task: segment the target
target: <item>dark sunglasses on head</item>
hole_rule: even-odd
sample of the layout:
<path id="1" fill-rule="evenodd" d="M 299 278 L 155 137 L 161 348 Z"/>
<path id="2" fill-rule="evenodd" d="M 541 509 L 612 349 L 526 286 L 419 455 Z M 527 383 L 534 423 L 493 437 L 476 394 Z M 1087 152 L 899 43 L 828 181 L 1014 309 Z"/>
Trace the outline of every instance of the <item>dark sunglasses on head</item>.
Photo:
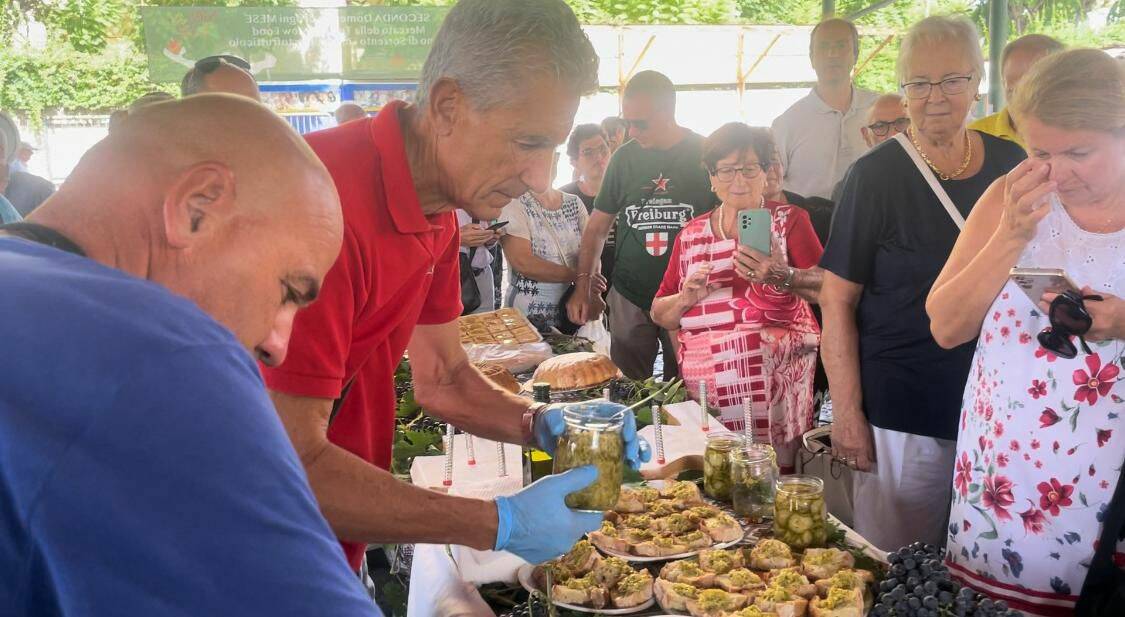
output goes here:
<path id="1" fill-rule="evenodd" d="M 1050 325 L 1038 334 L 1038 341 L 1043 348 L 1064 359 L 1074 359 L 1079 351 L 1070 338 L 1077 336 L 1083 350 L 1087 354 L 1092 353 L 1083 336 L 1092 328 L 1092 318 L 1084 304 L 1085 300 L 1102 301 L 1104 297 L 1097 295 L 1083 296 L 1071 289 L 1057 296 L 1051 303 L 1048 312 Z"/>
<path id="2" fill-rule="evenodd" d="M 249 62 L 239 57 L 231 55 L 225 54 L 205 57 L 199 60 L 194 65 L 195 69 L 205 74 L 211 73 L 224 63 L 232 65 L 249 72 L 251 71 L 251 66 Z"/>
<path id="3" fill-rule="evenodd" d="M 874 134 L 881 137 L 887 135 L 892 126 L 899 132 L 904 132 L 910 125 L 910 119 L 906 117 L 901 117 L 891 122 L 879 121 L 867 126 Z"/>

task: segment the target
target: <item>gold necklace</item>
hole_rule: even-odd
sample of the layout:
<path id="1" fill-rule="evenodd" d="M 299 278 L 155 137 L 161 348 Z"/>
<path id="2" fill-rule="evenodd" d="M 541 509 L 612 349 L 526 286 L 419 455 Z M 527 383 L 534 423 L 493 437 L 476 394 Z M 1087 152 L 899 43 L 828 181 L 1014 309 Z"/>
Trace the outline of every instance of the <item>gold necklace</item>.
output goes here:
<path id="1" fill-rule="evenodd" d="M 909 127 L 908 131 L 911 141 L 921 157 L 934 172 L 936 172 L 941 180 L 948 181 L 961 175 L 970 165 L 972 158 L 972 146 L 970 136 L 966 131 L 965 138 L 965 152 L 961 166 L 951 174 L 948 175 L 941 171 L 938 167 L 927 155 L 918 141 L 913 127 Z"/>

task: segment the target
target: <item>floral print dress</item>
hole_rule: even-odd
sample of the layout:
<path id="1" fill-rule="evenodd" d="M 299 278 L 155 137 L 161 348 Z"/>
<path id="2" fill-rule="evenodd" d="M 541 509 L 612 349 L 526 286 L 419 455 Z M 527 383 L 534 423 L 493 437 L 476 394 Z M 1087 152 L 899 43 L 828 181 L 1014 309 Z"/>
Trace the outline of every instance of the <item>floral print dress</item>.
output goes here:
<path id="1" fill-rule="evenodd" d="M 1121 382 L 1125 355 L 1125 340 L 1090 343 L 1093 353 L 1066 360 L 1044 350 L 1035 337 L 1050 321 L 1019 287 L 1009 281 L 995 301 L 983 325 L 962 405 L 948 540 L 948 560 L 953 574 L 969 585 L 1031 615 L 1068 615 L 1072 612 L 1101 532 L 1101 520 L 1116 487 L 1125 456 L 1125 386 Z M 1125 297 L 1125 230 L 1105 235 L 1082 231 L 1056 202 L 1017 263 L 1022 267 L 1063 268 L 1075 283 Z"/>

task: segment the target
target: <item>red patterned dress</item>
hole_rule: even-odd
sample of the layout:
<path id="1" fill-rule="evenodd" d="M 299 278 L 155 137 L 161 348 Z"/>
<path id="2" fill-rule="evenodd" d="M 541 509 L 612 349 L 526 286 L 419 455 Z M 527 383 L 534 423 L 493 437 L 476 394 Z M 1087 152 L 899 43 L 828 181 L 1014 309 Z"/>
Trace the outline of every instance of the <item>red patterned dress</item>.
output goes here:
<path id="1" fill-rule="evenodd" d="M 1125 340 L 1112 340 L 1089 344 L 1093 353 L 1066 360 L 1044 350 L 1035 335 L 1050 321 L 1014 283 L 1008 281 L 985 318 L 965 392 L 959 428 L 948 541 L 948 559 L 952 573 L 967 584 L 1004 601 L 1028 615 L 1060 616 L 1071 614 L 1101 530 L 1101 520 L 1119 480 L 1125 449 L 1125 385 L 1121 383 L 1125 353 Z M 1039 224 L 1037 234 L 1016 263 L 1022 267 L 1063 268 L 1075 283 L 1118 296 L 1125 296 L 1125 230 L 1107 235 L 1080 230 L 1058 204 Z M 1120 543 L 1117 557 L 1119 565 L 1125 565 Z"/>
<path id="2" fill-rule="evenodd" d="M 690 394 L 698 400 L 698 383 L 706 380 L 710 407 L 720 410 L 722 423 L 733 430 L 743 430 L 743 400 L 752 399 L 755 438 L 772 443 L 782 457 L 813 423 L 813 383 L 820 332 L 808 302 L 773 285 L 748 282 L 734 274 L 736 239 L 720 239 L 712 233 L 709 214 L 691 220 L 678 235 L 657 298 L 679 293 L 685 280 L 701 266 L 711 263 L 713 270 L 708 281 L 721 286 L 683 315 L 678 335 L 680 368 Z M 798 207 L 768 202 L 765 207 L 772 213 L 775 251 L 779 249 L 791 266 L 804 269 L 816 266 L 823 251 L 806 212 Z"/>

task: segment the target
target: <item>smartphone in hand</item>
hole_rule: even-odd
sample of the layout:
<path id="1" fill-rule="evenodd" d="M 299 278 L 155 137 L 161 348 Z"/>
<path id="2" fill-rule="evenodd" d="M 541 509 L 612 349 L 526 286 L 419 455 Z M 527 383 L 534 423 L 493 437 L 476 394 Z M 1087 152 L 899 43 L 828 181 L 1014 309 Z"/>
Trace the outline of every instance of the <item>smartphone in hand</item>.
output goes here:
<path id="1" fill-rule="evenodd" d="M 509 224 L 510 221 L 502 221 L 494 223 L 486 228 L 489 231 L 496 231 L 500 229 Z"/>
<path id="2" fill-rule="evenodd" d="M 1070 279 L 1064 270 L 1055 268 L 1025 268 L 1015 267 L 1010 270 L 1010 278 L 1027 296 L 1033 305 L 1038 306 L 1044 293 L 1061 293 L 1068 291 L 1080 292 L 1080 287 Z"/>
<path id="3" fill-rule="evenodd" d="M 768 256 L 771 252 L 772 240 L 772 216 L 769 210 L 761 208 L 756 208 L 740 211 L 738 221 L 739 244 L 755 249 Z"/>

